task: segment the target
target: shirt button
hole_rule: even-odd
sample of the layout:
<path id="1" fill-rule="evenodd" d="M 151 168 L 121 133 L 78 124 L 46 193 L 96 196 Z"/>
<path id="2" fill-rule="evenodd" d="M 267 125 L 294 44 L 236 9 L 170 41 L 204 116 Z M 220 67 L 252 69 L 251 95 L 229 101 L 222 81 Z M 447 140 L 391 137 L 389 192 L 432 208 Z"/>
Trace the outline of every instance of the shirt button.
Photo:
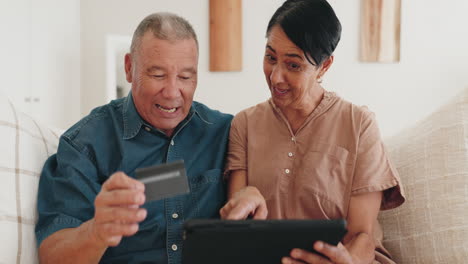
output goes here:
<path id="1" fill-rule="evenodd" d="M 177 251 L 178 248 L 176 244 L 173 244 L 171 247 L 173 251 Z"/>
<path id="2" fill-rule="evenodd" d="M 290 173 L 290 170 L 289 169 L 285 169 L 285 173 L 288 174 Z"/>
<path id="3" fill-rule="evenodd" d="M 172 216 L 173 219 L 177 219 L 179 217 L 177 213 L 173 213 Z"/>
<path id="4" fill-rule="evenodd" d="M 170 143 L 173 147 L 174 145 L 175 144 L 173 140 L 172 139 Z"/>
<path id="5" fill-rule="evenodd" d="M 293 155 L 292 151 L 291 153 L 290 151 L 288 154 L 289 157 L 292 157 Z"/>
<path id="6" fill-rule="evenodd" d="M 291 140 L 294 141 L 295 141 L 295 137 L 292 137 Z"/>
<path id="7" fill-rule="evenodd" d="M 145 127 L 145 130 L 149 132 L 152 130 L 148 127 Z"/>

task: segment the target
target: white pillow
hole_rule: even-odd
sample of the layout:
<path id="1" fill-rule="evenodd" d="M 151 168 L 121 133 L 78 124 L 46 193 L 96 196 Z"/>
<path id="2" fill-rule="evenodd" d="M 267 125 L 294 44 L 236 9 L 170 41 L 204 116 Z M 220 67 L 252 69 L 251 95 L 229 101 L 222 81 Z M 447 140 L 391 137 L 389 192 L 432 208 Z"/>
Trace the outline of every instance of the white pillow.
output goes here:
<path id="1" fill-rule="evenodd" d="M 468 88 L 463 93 L 411 129 L 406 130 L 386 142 L 391 157 L 401 177 L 407 198 L 406 204 L 394 210 L 382 212 L 379 218 L 384 230 L 384 245 L 391 253 L 397 263 L 440 263 L 463 264 L 468 262 Z"/>
<path id="2" fill-rule="evenodd" d="M 57 133 L 17 110 L 10 102 L 5 95 L 0 94 L 0 177 L 1 181 L 0 190 L 0 263 L 38 263 L 36 242 L 34 229 L 37 218 L 36 202 L 39 177 L 44 163 L 48 157 L 56 152 L 59 137 Z"/>

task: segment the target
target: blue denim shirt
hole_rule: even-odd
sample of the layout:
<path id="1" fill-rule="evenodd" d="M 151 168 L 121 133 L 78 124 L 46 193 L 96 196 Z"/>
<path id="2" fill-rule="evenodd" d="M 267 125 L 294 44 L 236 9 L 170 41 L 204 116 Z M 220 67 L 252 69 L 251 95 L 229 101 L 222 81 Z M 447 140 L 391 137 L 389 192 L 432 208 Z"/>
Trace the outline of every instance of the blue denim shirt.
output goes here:
<path id="1" fill-rule="evenodd" d="M 176 128 L 172 137 L 168 137 L 162 132 L 145 122 L 138 114 L 131 95 L 95 109 L 61 136 L 57 153 L 49 158 L 45 164 L 40 180 L 38 198 L 38 210 L 39 218 L 36 227 L 36 235 L 38 245 L 51 234 L 61 229 L 77 227 L 94 216 L 94 201 L 104 182 L 116 171 L 122 171 L 133 178 L 137 168 L 184 159 L 191 193 L 163 200 L 147 202 L 142 206 L 148 210 L 147 218 L 141 223 L 138 233 L 130 237 L 125 237 L 117 247 L 108 247 L 100 263 L 181 263 L 182 237 L 182 227 L 184 220 L 192 218 L 214 218 L 219 217 L 218 211 L 226 200 L 225 188 L 222 175 L 230 125 L 232 116 L 212 110 L 200 103 L 193 102 L 189 115 Z"/>

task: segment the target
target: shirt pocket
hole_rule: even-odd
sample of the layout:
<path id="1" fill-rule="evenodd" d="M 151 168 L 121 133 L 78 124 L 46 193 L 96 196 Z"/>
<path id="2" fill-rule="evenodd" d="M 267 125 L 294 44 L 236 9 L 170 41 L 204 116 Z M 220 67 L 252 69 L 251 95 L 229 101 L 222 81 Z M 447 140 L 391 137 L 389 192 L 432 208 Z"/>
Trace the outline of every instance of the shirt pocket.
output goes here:
<path id="1" fill-rule="evenodd" d="M 196 208 L 195 217 L 202 218 L 215 218 L 219 217 L 219 210 L 224 204 L 226 200 L 226 192 L 221 169 L 212 169 L 204 172 L 193 178 L 189 180 L 191 194 L 190 195 L 193 204 Z"/>

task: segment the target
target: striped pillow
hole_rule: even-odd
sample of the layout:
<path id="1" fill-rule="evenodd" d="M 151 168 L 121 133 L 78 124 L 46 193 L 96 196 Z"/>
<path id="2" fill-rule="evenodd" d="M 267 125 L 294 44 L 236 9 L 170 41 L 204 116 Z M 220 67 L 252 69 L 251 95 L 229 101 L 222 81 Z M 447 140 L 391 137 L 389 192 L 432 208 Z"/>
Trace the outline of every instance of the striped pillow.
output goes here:
<path id="1" fill-rule="evenodd" d="M 0 191 L 0 263 L 38 263 L 36 242 L 34 229 L 37 218 L 37 211 L 36 207 L 38 182 L 41 171 L 45 161 L 50 155 L 56 152 L 59 134 L 42 125 L 30 117 L 18 111 L 4 95 L 0 94 L 0 176 L 1 180 Z"/>

